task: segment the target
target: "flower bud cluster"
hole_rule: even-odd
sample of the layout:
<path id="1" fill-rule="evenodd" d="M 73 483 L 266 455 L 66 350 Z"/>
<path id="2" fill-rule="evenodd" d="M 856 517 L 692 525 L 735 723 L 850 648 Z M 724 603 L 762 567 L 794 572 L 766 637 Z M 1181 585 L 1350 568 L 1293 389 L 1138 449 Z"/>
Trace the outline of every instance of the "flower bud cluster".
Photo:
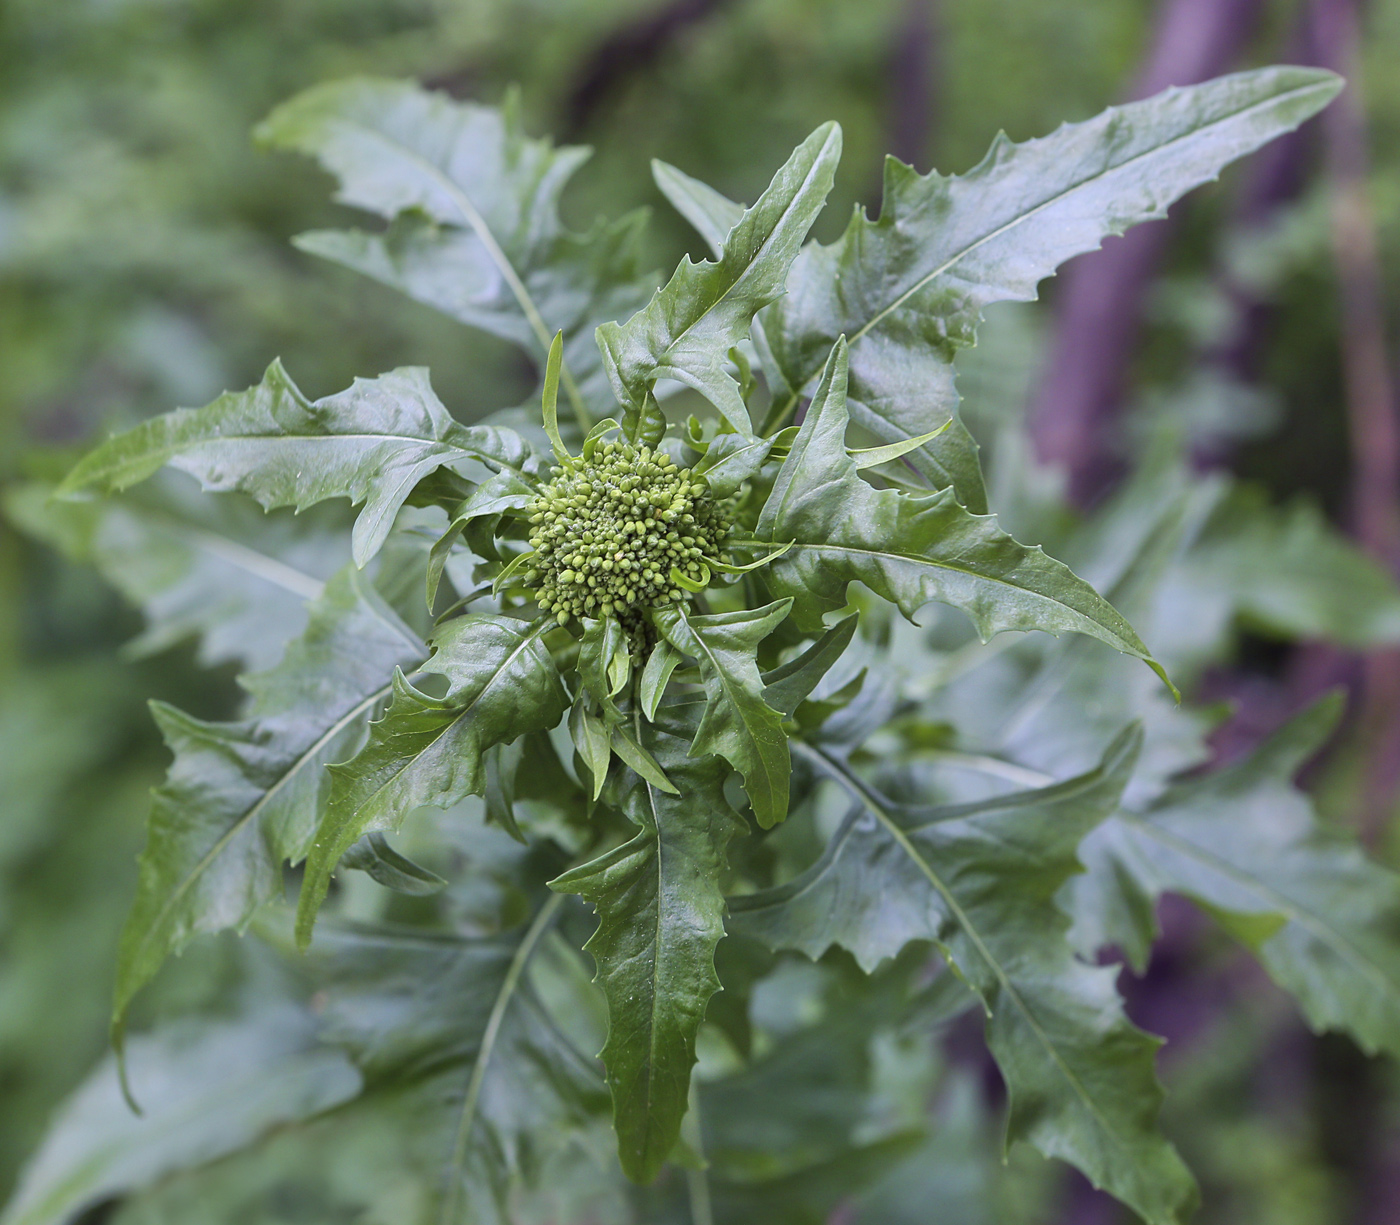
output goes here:
<path id="1" fill-rule="evenodd" d="M 696 583 L 705 578 L 704 557 L 717 558 L 729 525 L 710 494 L 706 482 L 662 452 L 624 442 L 600 443 L 587 460 L 567 459 L 529 506 L 530 542 L 534 555 L 522 581 L 537 592 L 539 606 L 555 615 L 562 626 L 571 617 L 615 616 L 635 632 L 640 628 L 642 609 L 682 599 L 685 592 L 672 578 L 672 568 Z"/>

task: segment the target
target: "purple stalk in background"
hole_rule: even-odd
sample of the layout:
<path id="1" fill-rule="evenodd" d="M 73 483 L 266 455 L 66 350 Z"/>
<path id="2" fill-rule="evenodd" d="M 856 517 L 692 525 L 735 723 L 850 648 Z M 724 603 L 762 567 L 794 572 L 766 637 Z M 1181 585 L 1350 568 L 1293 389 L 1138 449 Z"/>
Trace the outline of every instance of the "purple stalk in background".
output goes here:
<path id="1" fill-rule="evenodd" d="M 1054 341 L 1030 414 L 1030 428 L 1040 459 L 1065 468 L 1071 498 L 1080 506 L 1090 505 L 1108 486 L 1117 463 L 1113 424 L 1140 328 L 1143 299 L 1170 237 L 1168 224 L 1139 225 L 1123 237 L 1109 239 L 1102 250 L 1074 259 L 1062 273 Z M 1151 49 L 1129 95 L 1134 98 L 1146 97 L 1172 85 L 1192 85 L 1231 69 L 1254 31 L 1262 7 L 1261 0 L 1164 0 Z"/>

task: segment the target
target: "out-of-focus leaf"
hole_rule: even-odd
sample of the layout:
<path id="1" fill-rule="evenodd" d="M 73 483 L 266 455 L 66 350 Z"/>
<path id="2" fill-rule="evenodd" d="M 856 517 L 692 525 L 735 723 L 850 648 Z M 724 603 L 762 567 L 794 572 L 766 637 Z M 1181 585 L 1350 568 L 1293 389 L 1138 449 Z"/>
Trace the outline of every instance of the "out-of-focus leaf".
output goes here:
<path id="1" fill-rule="evenodd" d="M 96 503 L 53 500 L 53 486 L 37 482 L 18 485 L 6 490 L 4 508 L 13 523 L 77 561 L 91 565 L 146 617 L 147 628 L 125 648 L 130 656 L 154 654 L 190 637 L 198 638 L 200 662 L 210 666 L 235 660 L 257 670 L 272 667 L 306 622 L 306 602 L 319 597 L 325 579 L 345 557 L 346 533 L 331 525 L 283 516 L 266 516 L 240 500 L 194 497 L 181 478 L 153 483 L 152 489 Z"/>
<path id="2" fill-rule="evenodd" d="M 823 614 L 845 606 L 848 583 L 859 579 L 910 617 L 932 599 L 966 611 L 984 640 L 1001 631 L 1037 629 L 1056 634 L 1072 631 L 1091 635 L 1163 672 L 1126 620 L 1087 584 L 1038 548 L 1024 547 L 998 529 L 993 518 L 970 514 L 948 490 L 922 495 L 873 488 L 860 477 L 845 447 L 847 359 L 844 340 L 834 347 L 810 409 L 759 518 L 755 535 L 767 545 L 791 544 L 764 572 L 774 594 L 793 597 L 793 616 L 804 628 L 819 629 Z"/>
<path id="3" fill-rule="evenodd" d="M 728 841 L 742 826 L 723 795 L 724 772 L 712 758 L 694 759 L 687 754 L 697 725 L 668 713 L 683 708 L 665 707 L 655 722 L 641 726 L 641 742 L 680 789 L 680 796 L 669 795 L 627 771 L 620 786 L 619 804 L 640 830 L 629 842 L 551 881 L 551 889 L 583 896 L 597 911 L 600 925 L 585 947 L 594 954 L 609 1013 L 608 1037 L 601 1056 L 606 1067 L 623 1170 L 635 1181 L 650 1182 L 674 1147 L 686 1109 L 697 1033 L 709 999 L 721 985 L 714 969 L 714 949 L 723 935 L 724 900 L 720 888 Z"/>
<path id="4" fill-rule="evenodd" d="M 421 659 L 425 648 L 384 603 L 360 572 L 351 567 L 333 579 L 311 611 L 307 628 L 277 668 L 244 679 L 253 699 L 249 719 L 236 723 L 207 723 L 159 702 L 152 709 L 175 758 L 165 784 L 154 792 L 136 899 L 121 938 L 114 1001 L 114 1031 L 120 1035 L 126 1010 L 134 994 L 153 977 L 167 956 L 182 949 L 197 934 L 244 927 L 262 904 L 283 892 L 282 867 L 307 855 L 323 802 L 326 764 L 347 754 L 359 740 L 376 707 L 389 696 L 388 677 L 397 665 L 413 665 Z"/>
<path id="5" fill-rule="evenodd" d="M 563 386 L 567 400 L 585 414 L 607 415 L 612 401 L 593 333 L 598 325 L 628 316 L 643 305 L 656 280 L 638 267 L 642 212 L 578 235 L 564 231 L 558 215 L 559 195 L 590 152 L 583 147 L 559 147 L 526 137 L 513 97 L 500 109 L 456 101 L 405 82 L 359 79 L 319 85 L 276 109 L 257 131 L 264 142 L 314 156 L 341 181 L 339 199 L 392 220 L 386 232 L 318 231 L 302 235 L 296 245 L 359 271 L 457 319 L 521 346 L 541 368 L 554 333 L 564 332 Z"/>
<path id="6" fill-rule="evenodd" d="M 428 896 L 441 891 L 447 884 L 446 880 L 395 851 L 381 834 L 372 833 L 353 845 L 342 858 L 341 863 L 345 867 L 363 871 L 379 884 L 394 891 L 412 896 Z"/>
<path id="7" fill-rule="evenodd" d="M 1337 76 L 1320 70 L 1286 67 L 1236 74 L 1107 110 L 1095 118 L 1018 145 L 1000 136 L 981 164 L 962 177 L 921 176 L 895 158 L 886 159 L 883 210 L 874 222 L 858 209 L 841 240 L 830 246 L 808 245 L 793 265 L 786 295 L 763 314 L 765 333 L 792 403 L 819 374 L 831 345 L 843 334 L 851 344 L 853 412 L 858 421 L 887 442 L 919 435 L 954 416 L 957 404 L 952 363 L 958 348 L 971 344 L 984 306 L 996 301 L 1033 299 L 1039 282 L 1065 261 L 1140 222 L 1161 217 L 1177 197 L 1218 175 L 1223 166 L 1301 123 L 1326 105 L 1342 86 Z M 976 514 L 986 510 L 975 445 L 960 422 L 909 458 L 938 487 L 953 487 L 959 500 Z"/>
<path id="8" fill-rule="evenodd" d="M 735 930 L 816 958 L 834 943 L 849 948 L 867 970 L 914 939 L 931 939 L 987 1007 L 987 1042 L 1007 1082 L 1010 1105 L 1007 1135 L 1074 1164 L 1152 1223 L 1175 1225 L 1196 1201 L 1195 1182 L 1155 1124 L 1162 1096 L 1152 1068 L 1156 1041 L 1127 1022 L 1114 985 L 1116 970 L 1078 961 L 1065 937 L 1070 922 L 1055 904 L 1055 893 L 1079 868 L 1076 851 L 1085 835 L 1115 810 L 1140 748 L 1141 732 L 1130 728 L 1117 739 L 1093 772 L 1048 788 L 943 809 L 903 810 L 886 802 L 837 760 L 806 748 L 803 755 L 846 790 L 857 806 L 812 869 L 782 887 L 730 900 Z"/>
<path id="9" fill-rule="evenodd" d="M 676 604 L 656 610 L 655 623 L 672 647 L 698 660 L 706 694 L 706 707 L 689 752 L 695 755 L 711 753 L 721 756 L 743 775 L 745 790 L 761 827 L 769 828 L 783 820 L 787 813 L 791 764 L 781 713 L 766 702 L 756 659 L 759 644 L 786 618 L 792 601 L 780 600 L 763 608 L 719 614 L 693 615 Z"/>
<path id="10" fill-rule="evenodd" d="M 1384 569 L 1329 526 L 1314 506 L 1301 502 L 1277 511 L 1267 505 L 1262 490 L 1243 488 L 1223 504 L 1197 544 L 1187 556 L 1174 580 L 1186 590 L 1173 593 L 1177 607 L 1191 606 L 1206 621 L 1236 615 L 1252 627 L 1288 638 L 1316 638 L 1359 650 L 1400 641 L 1400 590 Z"/>
<path id="11" fill-rule="evenodd" d="M 465 939 L 453 935 L 331 925 L 317 942 L 311 958 L 325 997 L 325 1038 L 347 1049 L 372 1083 L 390 1083 L 456 1066 L 459 1083 L 450 1126 L 443 1129 L 440 1162 L 447 1179 L 437 1220 L 512 1225 L 519 1192 L 538 1183 L 555 1155 L 576 1143 L 578 1132 L 606 1110 L 606 1093 L 599 1067 L 569 1044 L 531 982 L 529 971 L 563 899 L 554 896 L 523 932 L 495 938 Z"/>
<path id="12" fill-rule="evenodd" d="M 1307 797 L 1292 785 L 1291 778 L 1329 735 L 1340 713 L 1341 699 L 1335 695 L 1298 716 L 1240 763 L 1176 785 L 1141 814 L 1123 811 L 1089 836 L 1082 853 L 1091 871 L 1070 884 L 1078 941 L 1084 949 L 1111 941 L 1122 945 L 1141 967 L 1156 931 L 1152 902 L 1166 890 L 1192 897 L 1254 951 L 1275 982 L 1294 995 L 1313 1029 L 1348 1032 L 1367 1052 L 1400 1052 L 1400 876 L 1368 859 L 1348 834 L 1320 824 Z"/>
<path id="13" fill-rule="evenodd" d="M 671 279 L 646 306 L 623 325 L 607 324 L 598 329 L 598 339 L 613 387 L 625 410 L 624 425 L 633 436 L 659 419 L 652 392 L 657 378 L 673 378 L 701 392 L 742 436 L 754 432 L 739 386 L 723 367 L 730 349 L 746 338 L 754 315 L 781 295 L 790 266 L 829 192 L 840 152 L 841 129 L 831 122 L 819 128 L 798 147 L 754 206 L 745 212 L 726 237 L 719 259 L 692 265 L 687 256 Z"/>
<path id="14" fill-rule="evenodd" d="M 0 1220 L 5 1225 L 62 1225 L 104 1199 L 149 1186 L 167 1174 L 213 1161 L 246 1146 L 273 1129 L 304 1119 L 357 1096 L 362 1079 L 343 1054 L 315 1044 L 313 1018 L 292 1005 L 266 1005 L 235 1022 L 186 1023 L 156 1034 L 131 1040 L 127 1055 L 128 1072 L 143 1087 L 144 1114 L 136 1117 L 123 1101 L 114 1060 L 109 1057 L 66 1104 Z"/>
<path id="15" fill-rule="evenodd" d="M 858 627 L 858 615 L 852 614 L 831 627 L 801 655 L 763 675 L 763 698 L 767 705 L 791 717 L 848 647 Z"/>
<path id="16" fill-rule="evenodd" d="M 359 379 L 346 391 L 311 402 L 299 391 L 279 362 L 271 364 L 259 385 L 240 392 L 227 392 L 202 409 L 180 409 L 152 419 L 107 441 L 82 460 L 59 487 L 59 497 L 92 488 L 116 493 L 142 481 L 167 464 L 196 476 L 207 491 L 247 491 L 266 509 L 290 505 L 299 510 L 326 499 L 343 497 L 363 506 L 352 534 L 353 557 L 362 566 L 380 549 L 396 515 L 420 481 L 444 467 L 469 470 L 477 462 L 524 476 L 534 471 L 538 463 L 524 440 L 511 430 L 490 426 L 463 426 L 454 421 L 431 388 L 426 370 L 406 367 L 371 380 Z"/>
<path id="17" fill-rule="evenodd" d="M 365 833 L 395 830 L 409 811 L 427 805 L 445 807 L 486 787 L 484 755 L 494 745 L 508 743 L 528 732 L 553 728 L 570 704 L 554 661 L 540 639 L 553 623 L 546 618 L 531 625 L 495 615 L 466 615 L 446 623 L 431 638 L 434 651 L 424 670 L 444 676 L 450 685 L 443 699 L 416 690 L 397 669 L 392 680 L 393 702 L 381 720 L 372 725 L 368 743 L 352 760 L 333 767 L 329 800 L 310 849 L 298 906 L 297 937 L 302 946 L 307 943 L 334 869 L 343 853 Z"/>

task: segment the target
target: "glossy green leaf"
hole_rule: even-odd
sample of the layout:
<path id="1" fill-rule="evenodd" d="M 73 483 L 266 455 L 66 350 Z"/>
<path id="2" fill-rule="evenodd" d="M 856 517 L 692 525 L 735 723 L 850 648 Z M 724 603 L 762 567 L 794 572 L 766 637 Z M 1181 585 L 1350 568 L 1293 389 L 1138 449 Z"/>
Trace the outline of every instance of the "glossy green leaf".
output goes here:
<path id="1" fill-rule="evenodd" d="M 538 464 L 523 440 L 511 430 L 488 426 L 465 427 L 455 422 L 433 392 L 424 369 L 407 367 L 371 380 L 358 380 L 346 391 L 313 402 L 306 399 L 277 361 L 272 364 L 259 385 L 242 392 L 227 392 L 202 409 L 182 409 L 157 417 L 113 438 L 82 459 L 59 488 L 60 497 L 91 488 L 109 492 L 125 490 L 168 464 L 196 476 L 207 491 L 247 491 L 266 509 L 291 505 L 299 510 L 326 499 L 343 497 L 362 506 L 352 537 L 353 557 L 361 566 L 380 549 L 399 510 L 419 482 L 439 469 L 479 462 L 520 475 L 532 472 Z"/>
<path id="2" fill-rule="evenodd" d="M 656 282 L 639 267 L 642 214 L 636 213 L 578 236 L 563 229 L 558 214 L 560 192 L 589 155 L 584 147 L 559 147 L 526 137 L 514 97 L 500 109 L 456 101 L 407 82 L 355 79 L 317 86 L 275 110 L 258 130 L 262 141 L 315 156 L 341 183 L 339 199 L 392 220 L 386 232 L 375 234 L 358 230 L 310 232 L 295 240 L 302 249 L 346 265 L 470 325 L 519 345 L 542 367 L 552 335 L 564 333 L 563 389 L 576 415 L 608 414 L 612 398 L 593 333 L 599 324 L 626 317 L 643 305 Z"/>
<path id="3" fill-rule="evenodd" d="M 1001 531 L 993 518 L 973 515 L 948 490 L 922 495 L 873 488 L 860 477 L 845 448 L 847 356 L 845 342 L 836 343 L 810 409 L 759 518 L 756 536 L 769 545 L 793 543 L 764 573 L 774 594 L 792 597 L 794 618 L 805 628 L 820 628 L 822 614 L 845 606 L 847 584 L 858 579 L 910 617 L 932 599 L 966 611 L 984 640 L 1006 630 L 1073 631 L 1091 635 L 1163 672 L 1126 620 L 1087 584 L 1038 548 L 1026 548 Z"/>
<path id="4" fill-rule="evenodd" d="M 654 614 L 657 627 L 672 646 L 697 660 L 705 687 L 706 707 L 691 747 L 692 755 L 712 753 L 724 758 L 743 775 L 745 789 L 759 824 L 767 829 L 783 820 L 787 813 L 791 767 L 782 713 L 767 703 L 756 657 L 758 646 L 788 616 L 791 600 L 779 600 L 761 609 L 695 616 L 679 605 L 665 606 Z"/>
<path id="5" fill-rule="evenodd" d="M 1071 1162 L 1154 1225 L 1181 1222 L 1196 1200 L 1192 1177 L 1155 1127 L 1161 1095 L 1152 1067 L 1156 1041 L 1127 1022 L 1115 988 L 1116 970 L 1078 961 L 1065 937 L 1070 922 L 1055 904 L 1055 893 L 1079 868 L 1076 852 L 1081 839 L 1115 810 L 1139 752 L 1142 734 L 1130 728 L 1109 748 L 1099 768 L 1062 784 L 960 806 L 909 811 L 887 802 L 836 759 L 804 747 L 803 756 L 846 791 L 855 806 L 816 864 L 786 886 L 730 900 L 735 930 L 816 958 L 834 943 L 849 948 L 867 971 L 914 939 L 932 940 L 982 1001 L 988 1013 L 987 1041 L 1009 1087 L 1008 1141 L 1026 1140 L 1045 1153 Z"/>
<path id="6" fill-rule="evenodd" d="M 841 239 L 831 246 L 809 245 L 793 265 L 788 293 L 764 314 L 765 332 L 792 399 L 816 379 L 832 343 L 844 333 L 851 343 L 853 412 L 858 421 L 889 442 L 917 435 L 954 416 L 957 404 L 952 362 L 957 350 L 972 343 L 982 310 L 991 302 L 1033 300 L 1037 285 L 1064 261 L 1143 221 L 1163 217 L 1174 199 L 1217 176 L 1224 166 L 1304 121 L 1327 104 L 1342 86 L 1339 78 L 1322 70 L 1281 66 L 1228 76 L 1125 105 L 1019 145 L 1000 135 L 981 164 L 963 176 L 921 175 L 892 157 L 886 160 L 883 209 L 875 222 L 858 209 Z M 939 439 L 910 458 L 939 487 L 952 486 L 970 511 L 986 510 L 974 443 L 959 422 Z"/>
<path id="7" fill-rule="evenodd" d="M 1152 905 L 1162 892 L 1181 893 L 1197 901 L 1254 951 L 1272 978 L 1295 997 L 1313 1029 L 1346 1031 L 1367 1051 L 1400 1055 L 1400 951 L 1394 935 L 1400 928 L 1400 875 L 1370 860 L 1347 832 L 1323 824 L 1291 779 L 1334 729 L 1342 707 L 1336 695 L 1303 712 L 1241 762 L 1175 785 L 1142 813 L 1123 811 L 1092 835 L 1083 850 L 1091 872 L 1073 883 L 1070 895 L 1078 918 L 1077 935 L 1085 947 L 1111 941 L 1122 944 L 1141 965 L 1156 931 Z"/>
<path id="8" fill-rule="evenodd" d="M 644 1183 L 653 1179 L 674 1147 L 686 1109 L 696 1036 L 710 997 L 720 986 L 714 967 L 714 949 L 723 935 L 724 902 L 719 886 L 729 840 L 743 826 L 723 796 L 724 771 L 714 759 L 688 756 L 695 725 L 666 715 L 664 708 L 657 722 L 641 726 L 641 741 L 682 793 L 671 797 L 628 771 L 617 800 L 640 831 L 630 841 L 550 882 L 554 890 L 582 895 L 597 911 L 600 925 L 585 947 L 594 954 L 609 1013 L 608 1037 L 602 1055 L 612 1096 L 620 1159 L 627 1176 Z"/>
<path id="9" fill-rule="evenodd" d="M 333 768 L 329 800 L 310 849 L 298 907 L 297 937 L 305 946 L 334 869 L 344 852 L 365 833 L 395 830 L 409 812 L 425 805 L 445 807 L 471 794 L 481 794 L 485 786 L 484 753 L 494 745 L 507 743 L 528 732 L 553 728 L 568 707 L 568 697 L 551 656 L 540 639 L 552 623 L 546 620 L 529 624 L 495 615 L 466 615 L 444 624 L 431 638 L 434 651 L 424 670 L 444 676 L 450 688 L 442 699 L 420 692 L 397 670 L 392 681 L 393 701 L 383 718 L 372 726 L 368 744 L 351 760 Z"/>
<path id="10" fill-rule="evenodd" d="M 204 722 L 163 703 L 152 704 L 155 716 L 175 757 L 165 784 L 154 792 L 135 901 L 120 940 L 112 1026 L 119 1040 L 128 1003 L 171 953 L 180 951 L 198 934 L 245 927 L 260 906 L 283 893 L 283 863 L 300 861 L 308 853 L 324 801 L 325 765 L 353 750 L 377 706 L 389 697 L 388 678 L 397 665 L 413 667 L 422 658 L 424 647 L 353 567 L 334 578 L 313 608 L 305 633 L 291 645 L 279 667 L 243 680 L 251 695 L 250 718 L 237 724 Z"/>
<path id="11" fill-rule="evenodd" d="M 840 154 L 840 129 L 830 122 L 815 130 L 777 173 L 769 187 L 726 236 L 723 252 L 716 261 L 694 264 L 686 257 L 670 281 L 646 306 L 624 324 L 599 327 L 598 338 L 613 387 L 624 408 L 627 431 L 636 437 L 644 418 L 654 416 L 652 393 L 657 378 L 675 379 L 703 393 L 740 435 L 751 436 L 754 430 L 738 385 L 724 368 L 730 350 L 747 336 L 754 315 L 782 293 L 788 269 L 826 199 Z"/>

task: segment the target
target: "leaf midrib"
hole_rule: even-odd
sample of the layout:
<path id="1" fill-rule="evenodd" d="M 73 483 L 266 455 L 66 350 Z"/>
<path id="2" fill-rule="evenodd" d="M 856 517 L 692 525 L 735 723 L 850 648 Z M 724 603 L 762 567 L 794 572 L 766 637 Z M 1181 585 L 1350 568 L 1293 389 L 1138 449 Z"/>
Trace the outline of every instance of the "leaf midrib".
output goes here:
<path id="1" fill-rule="evenodd" d="M 851 346 L 933 280 L 944 274 L 974 251 L 1090 184 L 1131 167 L 1136 162 L 1171 149 L 1174 145 L 1191 139 L 1219 124 L 1236 121 L 1255 111 L 1269 108 L 1293 97 L 1316 89 L 1327 82 L 1315 82 L 1272 96 L 1228 115 L 1210 124 L 1203 125 L 1114 165 L 1108 169 L 1076 183 L 968 245 L 922 278 L 883 309 L 853 335 L 849 342 Z M 815 369 L 803 379 L 803 384 L 813 376 Z M 1115 114 L 1122 108 L 1111 108 L 1108 113 Z"/>
<path id="2" fill-rule="evenodd" d="M 327 744 L 355 718 L 389 693 L 391 686 L 385 685 L 366 697 L 333 723 L 321 736 L 291 762 L 286 770 L 263 794 L 219 839 L 178 885 L 147 930 L 136 951 L 137 959 L 143 955 L 153 939 L 162 928 L 173 910 L 203 874 L 240 832 L 257 819 L 278 792 Z"/>
<path id="3" fill-rule="evenodd" d="M 1120 809 L 1117 815 L 1124 823 L 1206 867 L 1225 876 L 1247 890 L 1255 892 L 1269 901 L 1274 909 L 1302 927 L 1322 943 L 1331 948 L 1384 994 L 1394 996 L 1398 995 L 1396 984 L 1389 980 L 1381 967 L 1375 965 L 1344 934 L 1329 927 L 1323 918 L 1306 906 L 1251 874 L 1196 843 L 1161 827 L 1142 815 Z"/>
<path id="4" fill-rule="evenodd" d="M 980 934 L 947 886 L 922 856 L 900 827 L 867 792 L 859 780 L 850 775 L 824 753 L 803 745 L 804 754 L 817 761 L 829 776 L 879 821 L 943 899 L 958 924 L 974 944 L 979 954 L 996 977 L 1006 995 L 1011 999 L 1061 1074 L 1107 1138 L 1117 1142 L 1118 1137 L 1113 1127 L 1103 1115 L 1078 1076 L 1068 1065 L 998 961 L 991 953 Z"/>

